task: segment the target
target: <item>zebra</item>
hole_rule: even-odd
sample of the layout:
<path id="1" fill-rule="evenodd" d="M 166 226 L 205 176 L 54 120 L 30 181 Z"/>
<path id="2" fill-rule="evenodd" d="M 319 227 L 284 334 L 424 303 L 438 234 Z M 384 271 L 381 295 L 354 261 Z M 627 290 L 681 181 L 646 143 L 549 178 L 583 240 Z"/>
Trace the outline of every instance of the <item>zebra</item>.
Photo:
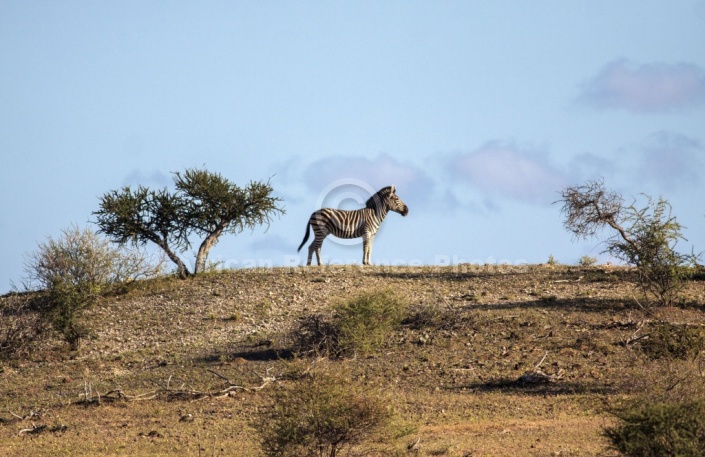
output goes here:
<path id="1" fill-rule="evenodd" d="M 327 235 L 332 234 L 340 238 L 348 239 L 363 237 L 363 265 L 369 265 L 374 236 L 390 210 L 398 213 L 405 217 L 408 213 L 408 206 L 395 194 L 395 186 L 391 185 L 380 190 L 367 200 L 365 208 L 350 211 L 331 208 L 323 208 L 312 213 L 308 222 L 305 236 L 297 251 L 300 251 L 309 238 L 310 229 L 313 228 L 315 238 L 309 247 L 308 253 L 307 266 L 311 266 L 313 253 L 316 252 L 317 264 L 321 266 L 321 246 Z"/>

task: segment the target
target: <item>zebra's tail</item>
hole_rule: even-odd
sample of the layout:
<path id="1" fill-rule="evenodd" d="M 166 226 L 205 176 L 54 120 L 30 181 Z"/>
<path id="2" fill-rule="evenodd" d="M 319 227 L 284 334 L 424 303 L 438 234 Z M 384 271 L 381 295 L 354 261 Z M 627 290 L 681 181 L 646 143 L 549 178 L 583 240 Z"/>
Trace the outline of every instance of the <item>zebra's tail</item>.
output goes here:
<path id="1" fill-rule="evenodd" d="M 310 222 L 308 222 L 305 236 L 302 242 L 298 248 L 297 251 L 298 252 L 300 251 L 309 238 L 310 232 Z"/>

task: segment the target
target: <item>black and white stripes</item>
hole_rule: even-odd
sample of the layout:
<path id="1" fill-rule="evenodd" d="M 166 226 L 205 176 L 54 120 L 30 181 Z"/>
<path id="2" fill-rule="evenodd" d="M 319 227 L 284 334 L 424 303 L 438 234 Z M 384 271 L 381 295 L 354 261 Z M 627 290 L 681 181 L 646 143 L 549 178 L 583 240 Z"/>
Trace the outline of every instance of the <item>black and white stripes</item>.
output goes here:
<path id="1" fill-rule="evenodd" d="M 346 239 L 363 237 L 363 264 L 368 266 L 374 237 L 384 219 L 390 210 L 405 216 L 408 214 L 408 208 L 404 203 L 395 193 L 394 185 L 382 189 L 367 200 L 365 208 L 352 211 L 329 208 L 324 208 L 314 212 L 309 219 L 305 236 L 298 250 L 300 250 L 309 238 L 310 228 L 313 228 L 315 237 L 309 248 L 307 265 L 311 265 L 313 253 L 315 252 L 318 264 L 321 265 L 321 248 L 324 238 L 330 234 L 337 237 Z"/>

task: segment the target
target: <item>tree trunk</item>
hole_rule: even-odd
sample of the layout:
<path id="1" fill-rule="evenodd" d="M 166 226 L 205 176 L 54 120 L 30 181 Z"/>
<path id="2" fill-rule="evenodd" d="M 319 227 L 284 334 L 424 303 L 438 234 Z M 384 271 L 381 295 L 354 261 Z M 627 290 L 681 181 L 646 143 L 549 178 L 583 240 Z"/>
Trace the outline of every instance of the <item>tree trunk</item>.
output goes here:
<path id="1" fill-rule="evenodd" d="M 188 268 L 180 258 L 171 250 L 165 240 L 159 239 L 157 240 L 153 240 L 167 255 L 176 265 L 179 278 L 182 279 L 187 279 L 191 274 Z"/>
<path id="2" fill-rule="evenodd" d="M 202 273 L 206 268 L 206 263 L 210 249 L 215 245 L 222 233 L 224 229 L 222 226 L 217 228 L 214 232 L 210 233 L 203 241 L 199 247 L 196 259 L 195 274 Z"/>

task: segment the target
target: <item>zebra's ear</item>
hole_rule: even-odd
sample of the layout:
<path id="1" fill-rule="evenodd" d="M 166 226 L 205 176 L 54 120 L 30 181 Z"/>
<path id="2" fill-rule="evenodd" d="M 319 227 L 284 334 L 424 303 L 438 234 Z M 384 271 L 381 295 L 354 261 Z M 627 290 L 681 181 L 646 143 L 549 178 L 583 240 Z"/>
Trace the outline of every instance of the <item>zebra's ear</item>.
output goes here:
<path id="1" fill-rule="evenodd" d="M 391 194 L 395 194 L 395 185 L 391 185 Z"/>

